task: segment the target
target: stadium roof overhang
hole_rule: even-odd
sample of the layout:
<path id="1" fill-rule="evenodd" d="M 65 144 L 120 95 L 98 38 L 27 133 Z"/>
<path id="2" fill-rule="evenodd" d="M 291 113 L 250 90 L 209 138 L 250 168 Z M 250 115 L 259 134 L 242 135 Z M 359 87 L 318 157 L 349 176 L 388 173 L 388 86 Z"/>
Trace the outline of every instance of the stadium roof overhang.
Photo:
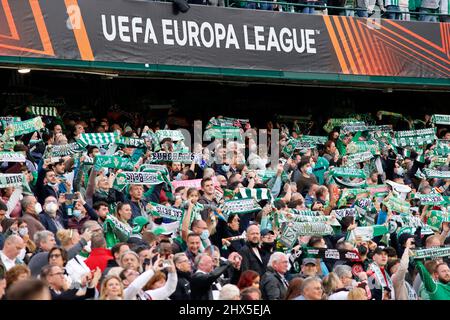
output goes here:
<path id="1" fill-rule="evenodd" d="M 108 79 L 121 78 L 145 78 L 156 79 L 189 80 L 194 79 L 199 81 L 226 82 L 240 84 L 255 83 L 292 86 L 304 86 L 365 89 L 382 90 L 388 91 L 392 90 L 401 91 L 405 90 L 422 91 L 450 91 L 450 79 L 418 78 L 386 76 L 368 76 L 321 73 L 293 72 L 266 70 L 249 70 L 242 69 L 163 65 L 149 65 L 133 63 L 98 62 L 88 61 L 15 57 L 8 57 L 2 56 L 0 60 L 0 68 L 12 69 L 27 68 L 42 71 L 92 74 L 101 76 Z"/>

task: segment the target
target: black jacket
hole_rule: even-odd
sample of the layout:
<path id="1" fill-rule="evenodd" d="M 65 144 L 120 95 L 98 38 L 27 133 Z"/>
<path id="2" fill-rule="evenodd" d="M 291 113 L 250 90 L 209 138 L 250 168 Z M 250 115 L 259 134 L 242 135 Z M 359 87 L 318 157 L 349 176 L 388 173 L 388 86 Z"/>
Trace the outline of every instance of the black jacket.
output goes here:
<path id="1" fill-rule="evenodd" d="M 191 300 L 213 300 L 212 288 L 212 284 L 223 274 L 229 269 L 233 268 L 230 262 L 227 262 L 213 270 L 212 272 L 208 274 L 198 271 L 192 276 L 190 287 L 191 285 Z"/>
<path id="2" fill-rule="evenodd" d="M 262 294 L 262 300 L 281 300 L 285 298 L 287 290 L 287 287 L 282 280 L 282 278 L 279 273 L 278 273 L 269 266 L 266 273 L 262 276 L 261 281 L 261 286 L 260 286 Z"/>
<path id="3" fill-rule="evenodd" d="M 256 255 L 252 249 L 252 247 L 247 243 L 239 252 L 239 253 L 242 257 L 241 269 L 241 273 L 247 270 L 252 270 L 256 272 L 261 276 L 266 272 L 266 265 L 267 265 L 264 253 L 259 249 L 259 251 L 260 255 L 263 260 L 264 261 L 259 260 L 259 259 Z"/>
<path id="4" fill-rule="evenodd" d="M 53 219 L 49 214 L 44 211 L 39 214 L 39 219 L 42 224 L 46 229 L 46 230 L 50 231 L 56 235 L 56 234 L 58 230 L 55 223 Z M 64 219 L 60 213 L 58 212 L 56 216 L 56 220 L 65 228 L 67 228 L 67 220 L 64 220 Z"/>
<path id="5" fill-rule="evenodd" d="M 172 300 L 190 300 L 191 298 L 191 290 L 190 286 L 191 278 L 192 278 L 191 273 L 186 272 L 182 272 L 178 270 L 177 271 L 178 280 L 177 285 L 175 292 L 169 297 Z"/>
<path id="6" fill-rule="evenodd" d="M 52 300 L 83 300 L 90 299 L 95 297 L 95 288 L 88 288 L 85 295 L 83 296 L 77 296 L 76 294 L 78 290 L 79 289 L 70 289 L 66 291 L 59 294 L 57 293 L 52 289 L 50 289 L 51 296 Z"/>

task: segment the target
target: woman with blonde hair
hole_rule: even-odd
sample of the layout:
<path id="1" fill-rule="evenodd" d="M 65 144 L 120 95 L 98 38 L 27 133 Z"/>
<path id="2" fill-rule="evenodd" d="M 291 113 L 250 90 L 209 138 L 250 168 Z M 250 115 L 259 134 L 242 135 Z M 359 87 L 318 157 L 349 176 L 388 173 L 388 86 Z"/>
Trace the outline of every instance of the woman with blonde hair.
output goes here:
<path id="1" fill-rule="evenodd" d="M 324 278 L 322 283 L 323 285 L 325 294 L 327 295 L 327 299 L 330 300 L 347 300 L 348 292 L 345 288 L 342 282 L 335 272 L 331 272 L 325 277 Z"/>
<path id="2" fill-rule="evenodd" d="M 348 293 L 348 296 L 347 300 L 368 300 L 367 294 L 366 292 L 363 288 L 357 287 L 353 289 Z"/>
<path id="3" fill-rule="evenodd" d="M 124 290 L 123 285 L 119 277 L 115 275 L 111 275 L 106 277 L 102 283 L 101 287 L 100 296 L 100 300 L 123 300 L 124 296 Z"/>

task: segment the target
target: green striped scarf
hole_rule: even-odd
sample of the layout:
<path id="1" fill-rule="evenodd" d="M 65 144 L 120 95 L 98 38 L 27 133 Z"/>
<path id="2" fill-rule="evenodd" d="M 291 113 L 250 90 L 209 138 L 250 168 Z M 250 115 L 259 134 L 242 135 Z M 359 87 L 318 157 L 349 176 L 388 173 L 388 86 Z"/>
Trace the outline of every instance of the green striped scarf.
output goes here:
<path id="1" fill-rule="evenodd" d="M 85 133 L 81 134 L 79 139 L 76 141 L 83 147 L 85 147 L 89 145 L 97 146 L 101 146 L 111 144 L 116 142 L 118 136 L 117 132 L 112 132 L 114 133 Z"/>
<path id="2" fill-rule="evenodd" d="M 239 199 L 248 198 L 253 198 L 257 201 L 266 200 L 273 201 L 273 198 L 271 194 L 269 189 L 265 188 L 257 188 L 253 189 L 247 188 L 240 188 L 238 193 L 236 195 L 235 193 L 235 198 Z"/>
<path id="3" fill-rule="evenodd" d="M 231 140 L 236 139 L 239 141 L 243 141 L 243 136 L 241 132 L 241 129 L 236 127 L 212 127 L 204 132 L 204 134 L 203 138 L 207 141 L 211 140 L 212 138 L 221 139 L 227 139 Z"/>
<path id="4" fill-rule="evenodd" d="M 55 117 L 59 117 L 56 107 L 44 107 L 36 106 L 33 106 L 29 107 L 31 113 L 37 116 L 44 116 Z"/>
<path id="5" fill-rule="evenodd" d="M 159 142 L 160 142 L 165 139 L 168 138 L 175 142 L 177 141 L 184 140 L 184 137 L 180 130 L 159 130 L 157 131 L 156 131 L 155 135 L 158 141 Z"/>
<path id="6" fill-rule="evenodd" d="M 261 208 L 254 198 L 241 198 L 243 199 L 230 200 L 224 201 L 224 202 L 220 207 L 225 215 L 228 216 L 231 214 L 237 214 L 241 215 L 244 214 L 253 213 L 261 210 Z"/>
<path id="7" fill-rule="evenodd" d="M 124 158 L 119 156 L 115 156 L 97 155 L 95 158 L 94 163 L 94 167 L 96 171 L 98 171 L 102 168 L 110 168 L 114 169 L 131 170 L 131 171 L 134 169 L 135 163 L 132 162 L 131 158 Z"/>
<path id="8" fill-rule="evenodd" d="M 378 236 L 384 235 L 389 233 L 389 230 L 387 226 L 383 225 L 372 225 L 374 226 L 357 227 L 351 231 L 352 232 L 347 233 L 346 240 L 352 243 L 356 243 L 357 238 L 361 237 L 363 242 L 364 241 L 368 241 Z"/>
<path id="9" fill-rule="evenodd" d="M 360 153 L 369 151 L 370 152 L 374 155 L 380 154 L 380 149 L 378 141 L 374 141 L 370 140 L 372 141 L 353 141 L 348 144 L 346 148 L 347 154 Z"/>
<path id="10" fill-rule="evenodd" d="M 250 123 L 248 119 L 241 119 L 222 117 L 224 118 L 218 118 L 212 117 L 209 121 L 206 127 L 208 129 L 212 127 L 235 127 L 244 128 Z"/>

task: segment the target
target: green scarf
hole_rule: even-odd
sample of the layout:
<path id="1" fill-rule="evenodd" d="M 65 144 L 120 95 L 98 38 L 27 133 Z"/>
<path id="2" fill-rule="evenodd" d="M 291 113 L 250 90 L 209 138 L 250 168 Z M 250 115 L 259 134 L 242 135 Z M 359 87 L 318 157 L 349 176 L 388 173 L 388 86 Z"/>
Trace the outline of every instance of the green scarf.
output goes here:
<path id="1" fill-rule="evenodd" d="M 222 117 L 224 118 L 218 118 L 212 117 L 209 121 L 206 127 L 208 129 L 214 127 L 235 127 L 244 128 L 249 124 L 249 120 L 247 119 L 241 119 Z"/>
<path id="2" fill-rule="evenodd" d="M 79 146 L 85 147 L 89 145 L 97 146 L 101 146 L 110 144 L 115 143 L 118 136 L 117 132 L 112 132 L 114 133 L 85 133 L 81 134 L 79 139 L 77 139 L 77 142 L 81 145 Z"/>
<path id="3" fill-rule="evenodd" d="M 370 152 L 374 155 L 376 155 L 380 154 L 380 150 L 379 145 L 377 141 L 353 141 L 348 144 L 346 148 L 346 152 L 347 154 L 360 153 L 369 151 Z"/>
<path id="4" fill-rule="evenodd" d="M 373 158 L 373 156 L 371 152 L 370 151 L 366 151 L 364 152 L 349 154 L 347 157 L 347 166 L 352 166 L 358 163 L 364 162 Z"/>
<path id="5" fill-rule="evenodd" d="M 239 215 L 251 213 L 256 212 L 261 210 L 261 208 L 254 198 L 243 198 L 241 199 L 224 201 L 224 202 L 220 207 L 225 215 L 228 216 L 231 214 L 239 214 Z"/>
<path id="6" fill-rule="evenodd" d="M 175 208 L 162 205 L 152 202 L 148 202 L 153 206 L 154 210 L 153 209 L 152 213 L 155 213 L 156 216 L 160 216 L 161 217 L 166 218 L 177 221 L 181 221 L 182 216 L 184 212 L 180 209 Z"/>
<path id="7" fill-rule="evenodd" d="M 445 203 L 445 201 L 443 197 L 439 194 L 435 194 L 431 193 L 429 194 L 417 194 L 416 193 L 415 198 L 420 200 L 420 204 L 423 205 L 434 205 L 432 206 L 439 205 Z"/>
<path id="8" fill-rule="evenodd" d="M 201 154 L 191 153 L 187 153 L 173 152 L 169 153 L 163 152 L 155 152 L 151 153 L 149 161 L 152 162 L 174 162 L 191 163 L 194 161 L 198 161 L 199 158 L 201 158 Z"/>
<path id="9" fill-rule="evenodd" d="M 431 119 L 431 121 L 433 124 L 444 125 L 450 125 L 450 115 L 434 114 Z"/>
<path id="10" fill-rule="evenodd" d="M 125 147 L 140 148 L 144 148 L 146 147 L 145 140 L 141 138 L 134 138 L 121 136 L 117 136 L 116 139 L 115 143 L 120 146 Z"/>
<path id="11" fill-rule="evenodd" d="M 29 107 L 31 114 L 38 116 L 44 116 L 55 117 L 59 117 L 56 107 L 46 107 L 32 106 L 30 107 Z"/>
<path id="12" fill-rule="evenodd" d="M 329 133 L 336 127 L 338 127 L 344 124 L 356 122 L 358 122 L 358 120 L 354 118 L 330 118 L 324 126 L 323 129 L 328 133 Z"/>
<path id="13" fill-rule="evenodd" d="M 26 158 L 24 154 L 20 152 L 0 152 L 0 162 L 25 162 L 26 160 Z"/>
<path id="14" fill-rule="evenodd" d="M 392 196 L 387 200 L 383 200 L 385 201 L 381 202 L 393 211 L 401 213 L 409 213 L 410 209 L 410 204 L 409 202 L 393 196 Z"/>
<path id="15" fill-rule="evenodd" d="M 40 116 L 24 121 L 13 122 L 9 125 L 13 128 L 14 136 L 18 136 L 30 133 L 37 131 L 39 131 L 44 128 L 44 124 Z"/>
<path id="16" fill-rule="evenodd" d="M 79 143 L 75 142 L 73 143 L 61 145 L 47 145 L 44 154 L 44 158 L 58 157 L 62 157 L 75 154 L 78 153 L 84 152 L 86 149 L 78 144 Z"/>
<path id="17" fill-rule="evenodd" d="M 449 214 L 440 210 L 431 210 L 431 213 L 427 220 L 427 224 L 432 230 L 436 231 L 440 231 L 442 223 L 445 222 L 449 222 Z"/>
<path id="18" fill-rule="evenodd" d="M 147 172 L 133 172 L 131 171 L 127 172 L 125 171 L 118 174 L 116 178 L 116 182 L 118 187 L 124 187 L 128 185 L 134 184 L 139 185 L 157 185 L 165 182 L 165 181 L 161 173 Z"/>
<path id="19" fill-rule="evenodd" d="M 265 188 L 257 188 L 253 189 L 247 188 L 240 188 L 238 193 L 236 195 L 235 193 L 235 198 L 240 199 L 247 198 L 251 198 L 249 197 L 256 199 L 258 202 L 262 200 L 269 200 L 271 203 L 273 200 L 273 198 L 271 194 L 269 189 Z"/>
<path id="20" fill-rule="evenodd" d="M 94 163 L 94 167 L 96 171 L 98 171 L 102 168 L 106 168 L 119 169 L 131 171 L 134 169 L 135 163 L 132 162 L 130 158 L 124 158 L 119 156 L 115 156 L 97 155 L 95 158 Z"/>
<path id="21" fill-rule="evenodd" d="M 26 180 L 23 174 L 1 174 L 0 172 L 0 188 L 15 187 L 19 187 L 23 185 L 24 181 L 26 181 Z"/>
<path id="22" fill-rule="evenodd" d="M 433 259 L 442 257 L 446 257 L 450 256 L 450 247 L 448 246 L 444 246 L 442 247 L 437 247 L 422 249 L 412 249 L 412 257 L 419 260 L 422 259 Z"/>
<path id="23" fill-rule="evenodd" d="M 212 139 L 213 138 L 220 139 L 224 139 L 231 140 L 236 139 L 239 141 L 243 141 L 243 137 L 241 133 L 241 129 L 236 127 L 218 127 L 214 126 L 204 132 L 204 140 L 208 141 Z"/>
<path id="24" fill-rule="evenodd" d="M 157 140 L 158 138 L 159 143 L 163 140 L 167 138 L 168 138 L 175 142 L 176 141 L 184 140 L 184 137 L 180 130 L 159 130 L 155 133 Z"/>
<path id="25" fill-rule="evenodd" d="M 428 179 L 432 178 L 445 179 L 450 179 L 450 171 L 441 171 L 425 168 L 423 169 L 423 173 L 427 178 Z"/>
<path id="26" fill-rule="evenodd" d="M 120 242 L 127 242 L 130 237 L 132 233 L 132 229 L 130 225 L 126 224 L 121 221 L 116 217 L 114 215 L 108 214 L 104 222 L 103 227 L 104 232 L 107 245 L 107 248 L 112 248 L 116 244 Z"/>

